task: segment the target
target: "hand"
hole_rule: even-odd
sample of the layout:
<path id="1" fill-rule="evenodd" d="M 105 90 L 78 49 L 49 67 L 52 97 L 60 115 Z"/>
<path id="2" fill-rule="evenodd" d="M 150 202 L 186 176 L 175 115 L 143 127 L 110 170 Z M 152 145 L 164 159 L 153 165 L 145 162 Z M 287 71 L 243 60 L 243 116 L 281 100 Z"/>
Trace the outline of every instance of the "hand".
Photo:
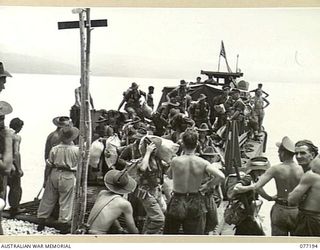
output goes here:
<path id="1" fill-rule="evenodd" d="M 24 173 L 21 169 L 17 171 L 18 176 L 21 177 L 25 174 Z"/>
<path id="2" fill-rule="evenodd" d="M 234 193 L 243 193 L 247 191 L 246 187 L 245 187 L 240 183 L 239 183 L 235 185 L 234 190 L 233 188 Z"/>
<path id="3" fill-rule="evenodd" d="M 204 194 L 206 190 L 208 187 L 207 183 L 206 183 L 202 185 L 201 185 L 199 189 L 199 192 L 203 194 Z"/>
<path id="4" fill-rule="evenodd" d="M 152 142 L 152 143 L 147 146 L 146 151 L 146 152 L 151 153 L 156 149 L 156 147 L 155 143 Z"/>

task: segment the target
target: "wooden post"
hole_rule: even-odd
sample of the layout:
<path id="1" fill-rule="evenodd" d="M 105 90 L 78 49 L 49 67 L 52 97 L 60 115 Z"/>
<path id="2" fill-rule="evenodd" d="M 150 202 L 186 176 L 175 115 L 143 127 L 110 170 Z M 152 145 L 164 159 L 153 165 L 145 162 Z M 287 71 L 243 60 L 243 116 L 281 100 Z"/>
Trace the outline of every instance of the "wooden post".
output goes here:
<path id="1" fill-rule="evenodd" d="M 74 234 L 81 224 L 81 217 L 80 213 L 82 202 L 82 175 L 84 162 L 83 160 L 85 156 L 85 147 L 86 131 L 85 124 L 85 102 L 86 98 L 85 94 L 86 84 L 86 71 L 85 73 L 86 66 L 85 43 L 85 24 L 84 22 L 85 18 L 84 14 L 84 10 L 81 10 L 79 14 L 80 37 L 81 57 L 81 91 L 80 122 L 80 129 L 79 138 L 80 156 L 79 163 L 76 175 L 76 180 L 75 195 L 74 199 L 73 208 L 71 228 L 71 233 Z"/>
<path id="2" fill-rule="evenodd" d="M 90 100 L 89 82 L 90 62 L 90 47 L 91 35 L 90 14 L 90 10 L 88 7 L 86 10 L 87 21 L 86 24 L 86 36 L 85 57 L 86 61 L 85 62 L 84 75 L 85 83 L 83 87 L 83 95 L 84 119 L 84 129 L 85 127 L 84 136 L 85 140 L 84 141 L 83 149 L 82 168 L 81 178 L 82 186 L 82 190 L 80 208 L 80 218 L 79 223 L 84 223 L 85 214 L 86 210 L 87 198 L 87 182 L 89 162 L 89 156 L 90 152 L 92 128 L 91 123 Z"/>
<path id="3" fill-rule="evenodd" d="M 90 102 L 89 80 L 90 66 L 90 53 L 91 31 L 91 27 L 100 27 L 107 26 L 107 19 L 90 20 L 90 8 L 82 9 L 78 8 L 71 11 L 75 14 L 79 14 L 79 21 L 58 22 L 58 29 L 67 29 L 80 28 L 81 63 L 81 81 L 80 79 L 81 87 L 80 124 L 79 145 L 80 150 L 79 163 L 76 175 L 76 185 L 74 193 L 74 201 L 72 211 L 71 233 L 76 233 L 76 232 L 84 222 L 87 202 L 87 181 L 89 162 L 89 158 L 91 142 L 92 127 L 91 123 Z"/>

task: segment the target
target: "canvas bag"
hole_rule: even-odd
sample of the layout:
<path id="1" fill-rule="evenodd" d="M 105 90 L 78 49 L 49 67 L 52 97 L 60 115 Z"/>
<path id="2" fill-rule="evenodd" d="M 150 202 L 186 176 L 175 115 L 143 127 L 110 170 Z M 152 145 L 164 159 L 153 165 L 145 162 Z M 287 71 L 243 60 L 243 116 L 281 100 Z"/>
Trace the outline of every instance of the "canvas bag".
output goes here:
<path id="1" fill-rule="evenodd" d="M 142 155 L 144 155 L 146 148 L 144 140 L 147 138 L 152 142 L 156 144 L 156 154 L 159 159 L 167 163 L 170 163 L 172 158 L 177 152 L 178 151 L 180 146 L 172 141 L 167 139 L 152 135 L 147 135 L 141 139 L 139 146 L 139 149 Z"/>

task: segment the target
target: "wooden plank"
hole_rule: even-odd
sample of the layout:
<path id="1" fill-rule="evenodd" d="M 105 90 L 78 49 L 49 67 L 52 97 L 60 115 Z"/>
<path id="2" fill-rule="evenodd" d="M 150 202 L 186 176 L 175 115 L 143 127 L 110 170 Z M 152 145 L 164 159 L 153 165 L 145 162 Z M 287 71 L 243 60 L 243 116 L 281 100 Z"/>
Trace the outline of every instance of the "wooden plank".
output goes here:
<path id="1" fill-rule="evenodd" d="M 64 22 L 58 22 L 58 29 L 71 29 L 78 28 L 80 27 L 79 22 L 80 21 L 68 21 Z M 91 27 L 103 27 L 108 26 L 107 19 L 99 19 L 95 20 L 91 20 Z M 85 26 L 87 26 L 87 21 L 85 21 Z"/>

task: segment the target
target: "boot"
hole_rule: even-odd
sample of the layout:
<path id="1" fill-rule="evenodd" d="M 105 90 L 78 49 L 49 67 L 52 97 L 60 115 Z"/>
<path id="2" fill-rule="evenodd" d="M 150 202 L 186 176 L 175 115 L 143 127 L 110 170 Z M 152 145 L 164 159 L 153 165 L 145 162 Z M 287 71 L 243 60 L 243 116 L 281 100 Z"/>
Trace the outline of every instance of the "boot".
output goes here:
<path id="1" fill-rule="evenodd" d="M 45 219 L 41 218 L 40 220 L 39 218 L 39 223 L 37 227 L 37 231 L 39 231 L 39 232 L 44 230 L 45 226 Z"/>
<path id="2" fill-rule="evenodd" d="M 56 229 L 60 230 L 60 234 L 70 234 L 71 232 L 71 227 L 70 223 L 60 223 L 57 227 Z"/>

